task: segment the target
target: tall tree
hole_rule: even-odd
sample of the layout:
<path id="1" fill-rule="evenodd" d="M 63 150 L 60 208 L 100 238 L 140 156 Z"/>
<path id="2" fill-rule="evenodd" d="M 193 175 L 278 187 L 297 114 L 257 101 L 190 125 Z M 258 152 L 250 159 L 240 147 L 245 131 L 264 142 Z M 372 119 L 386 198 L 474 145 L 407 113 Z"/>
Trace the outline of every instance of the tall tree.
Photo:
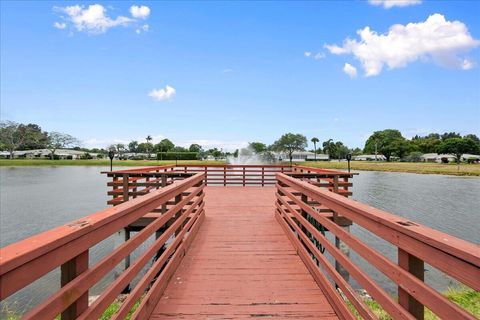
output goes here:
<path id="1" fill-rule="evenodd" d="M 314 145 L 314 158 L 316 162 L 317 150 L 316 145 L 319 141 L 320 140 L 316 137 L 313 137 L 311 140 L 311 141 Z"/>
<path id="2" fill-rule="evenodd" d="M 117 144 L 116 145 L 116 149 L 119 155 L 119 157 L 122 157 L 122 155 L 125 151 L 126 149 L 124 144 L 120 143 L 119 143 Z"/>
<path id="3" fill-rule="evenodd" d="M 344 145 L 341 141 L 337 141 L 335 144 L 335 157 L 339 160 L 345 158 L 346 156 L 349 152 L 350 151 L 348 147 Z"/>
<path id="4" fill-rule="evenodd" d="M 78 145 L 79 141 L 74 137 L 68 134 L 57 132 L 50 132 L 48 135 L 48 141 L 47 148 L 50 152 L 51 159 L 53 160 L 54 158 L 55 151 L 58 149 L 70 147 L 74 145 Z"/>
<path id="5" fill-rule="evenodd" d="M 471 153 L 475 154 L 480 153 L 479 146 L 475 142 L 475 141 L 469 138 L 449 138 L 444 141 L 439 145 L 438 149 L 438 153 L 451 154 L 455 156 L 457 164 L 460 164 L 461 156 L 465 153 Z"/>
<path id="6" fill-rule="evenodd" d="M 195 152 L 199 153 L 202 149 L 202 147 L 198 144 L 191 144 L 189 148 L 190 153 L 191 152 Z"/>
<path id="7" fill-rule="evenodd" d="M 150 159 L 150 152 L 152 151 L 152 147 L 151 149 L 150 146 L 153 145 L 149 142 L 153 140 L 153 139 L 149 134 L 146 138 L 147 154 L 147 159 Z"/>
<path id="8" fill-rule="evenodd" d="M 292 163 L 292 158 L 293 152 L 298 151 L 304 151 L 307 146 L 307 139 L 304 135 L 300 134 L 287 133 L 281 136 L 272 146 L 273 150 L 287 153 L 289 157 L 290 163 Z"/>
<path id="9" fill-rule="evenodd" d="M 139 145 L 138 141 L 132 140 L 134 141 L 131 141 L 128 145 L 128 147 L 129 151 L 135 154 L 138 152 L 138 145 Z"/>
<path id="10" fill-rule="evenodd" d="M 461 138 L 461 135 L 459 133 L 453 132 L 446 132 L 441 135 L 441 140 L 444 141 L 451 138 Z"/>
<path id="11" fill-rule="evenodd" d="M 393 129 L 387 129 L 382 131 L 376 131 L 367 139 L 364 150 L 365 153 L 374 153 L 376 150 L 380 153 L 384 155 L 387 161 L 389 161 L 392 155 L 399 151 L 398 147 L 403 145 L 398 141 L 406 139 L 401 135 L 400 131 Z"/>
<path id="12" fill-rule="evenodd" d="M 336 146 L 333 140 L 334 139 L 328 139 L 328 140 L 323 142 L 322 144 L 324 152 L 324 153 L 328 154 L 329 158 L 330 159 L 334 157 L 336 153 Z"/>
<path id="13" fill-rule="evenodd" d="M 175 146 L 173 142 L 168 139 L 162 139 L 159 143 L 154 146 L 159 150 L 156 151 L 163 152 L 168 152 L 173 150 Z"/>
<path id="14" fill-rule="evenodd" d="M 25 138 L 23 143 L 19 147 L 20 151 L 21 150 L 44 149 L 46 147 L 48 140 L 48 133 L 43 131 L 39 125 L 30 123 L 26 125 L 20 125 L 22 131 L 24 129 Z"/>
<path id="15" fill-rule="evenodd" d="M 256 154 L 260 154 L 268 150 L 266 144 L 259 142 L 250 142 L 248 147 Z"/>
<path id="16" fill-rule="evenodd" d="M 0 123 L 0 143 L 4 149 L 8 150 L 10 154 L 10 159 L 13 159 L 13 154 L 24 142 L 27 136 L 27 130 L 25 130 L 24 126 L 15 122 L 9 121 L 5 121 Z"/>

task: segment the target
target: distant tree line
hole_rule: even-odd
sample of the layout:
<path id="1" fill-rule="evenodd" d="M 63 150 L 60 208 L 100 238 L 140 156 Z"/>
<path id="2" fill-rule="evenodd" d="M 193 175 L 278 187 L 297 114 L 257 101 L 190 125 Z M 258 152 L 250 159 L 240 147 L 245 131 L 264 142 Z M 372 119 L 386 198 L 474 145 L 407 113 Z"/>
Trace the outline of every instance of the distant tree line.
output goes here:
<path id="1" fill-rule="evenodd" d="M 225 152 L 221 149 L 216 148 L 204 149 L 200 144 L 191 144 L 188 148 L 175 145 L 170 139 L 163 139 L 156 144 L 152 143 L 153 138 L 149 135 L 141 142 L 134 140 L 127 144 L 120 143 L 100 149 L 81 148 L 79 140 L 69 134 L 43 131 L 38 124 L 21 124 L 10 121 L 2 121 L 0 125 L 0 150 L 9 152 L 12 158 L 15 150 L 50 149 L 52 160 L 57 149 L 66 148 L 100 154 L 105 154 L 112 149 L 120 159 L 126 159 L 125 153 L 131 153 L 135 157 L 142 158 L 146 153 L 148 159 L 153 154 L 160 160 L 204 159 L 210 157 L 217 159 L 228 157 L 246 156 L 254 154 L 266 161 L 275 161 L 274 151 L 286 154 L 292 162 L 292 156 L 295 151 L 306 151 L 308 144 L 307 137 L 301 134 L 287 133 L 283 135 L 271 145 L 258 141 L 250 142 L 248 148 L 238 149 L 233 152 Z M 311 152 L 328 155 L 329 159 L 344 159 L 347 154 L 358 155 L 363 153 L 383 155 L 388 162 L 393 158 L 405 161 L 420 161 L 423 154 L 428 153 L 451 154 L 460 162 L 462 154 L 480 154 L 480 138 L 474 134 L 461 135 L 455 132 L 433 133 L 423 136 L 417 135 L 410 139 L 403 137 L 400 131 L 395 129 L 386 129 L 379 131 L 375 131 L 367 140 L 363 149 L 357 148 L 351 149 L 342 142 L 329 139 L 322 141 L 315 136 L 310 139 L 314 146 Z"/>
<path id="2" fill-rule="evenodd" d="M 459 163 L 463 154 L 480 154 L 480 139 L 474 134 L 468 134 L 463 136 L 455 132 L 447 132 L 442 134 L 434 133 L 424 136 L 415 136 L 411 139 L 404 138 L 399 130 L 389 129 L 380 131 L 375 131 L 367 140 L 363 149 L 357 148 L 348 148 L 343 142 L 330 139 L 325 140 L 320 144 L 320 140 L 316 137 L 312 137 L 310 141 L 314 144 L 314 150 L 309 150 L 317 154 L 322 153 L 328 155 L 329 159 L 344 159 L 348 153 L 355 156 L 363 153 L 383 155 L 387 161 L 391 161 L 392 157 L 404 161 L 421 161 L 421 156 L 426 153 L 452 154 Z M 286 153 L 292 162 L 293 151 L 305 151 L 307 147 L 307 138 L 301 134 L 288 133 L 283 135 L 276 141 L 272 145 L 268 146 L 261 142 L 249 142 L 249 149 L 253 150 L 256 154 L 264 155 L 274 151 Z"/>

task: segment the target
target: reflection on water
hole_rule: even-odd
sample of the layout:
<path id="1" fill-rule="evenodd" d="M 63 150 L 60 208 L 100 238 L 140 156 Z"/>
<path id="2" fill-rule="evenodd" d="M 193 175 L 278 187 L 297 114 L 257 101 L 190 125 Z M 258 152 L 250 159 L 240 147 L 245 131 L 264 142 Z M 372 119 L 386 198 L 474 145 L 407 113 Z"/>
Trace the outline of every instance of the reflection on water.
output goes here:
<path id="1" fill-rule="evenodd" d="M 101 167 L 32 167 L 0 168 L 0 185 L 1 189 L 0 208 L 0 243 L 2 247 L 27 237 L 69 222 L 107 207 L 107 178 L 99 172 L 108 169 Z M 480 194 L 480 179 L 435 175 L 420 175 L 403 173 L 361 172 L 359 176 L 354 176 L 353 199 L 357 200 L 475 243 L 480 243 L 480 234 L 477 229 L 480 224 L 479 200 Z M 55 290 L 58 286 L 58 269 L 13 296 L 8 301 L 16 301 L 18 310 L 23 310 L 36 303 Z M 396 249 L 362 229 L 354 226 L 351 231 L 369 244 L 389 257 L 392 261 L 396 261 Z M 426 281 L 441 291 L 453 283 L 450 280 L 427 265 Z M 91 249 L 91 262 L 95 262 L 113 249 L 113 241 L 109 239 Z M 375 277 L 386 288 L 394 294 L 395 288 L 381 274 Z M 353 253 L 352 258 L 369 273 L 376 275 L 375 271 Z M 97 292 L 113 277 L 111 275 L 91 291 L 92 295 Z"/>

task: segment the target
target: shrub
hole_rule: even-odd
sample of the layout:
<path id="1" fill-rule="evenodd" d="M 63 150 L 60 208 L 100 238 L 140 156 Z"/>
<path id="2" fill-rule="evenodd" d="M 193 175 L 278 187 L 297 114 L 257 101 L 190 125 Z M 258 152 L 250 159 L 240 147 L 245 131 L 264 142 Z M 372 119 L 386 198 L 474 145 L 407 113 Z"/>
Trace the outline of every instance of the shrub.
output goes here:
<path id="1" fill-rule="evenodd" d="M 157 160 L 194 160 L 198 159 L 198 153 L 196 152 L 160 152 L 158 153 L 157 154 Z"/>

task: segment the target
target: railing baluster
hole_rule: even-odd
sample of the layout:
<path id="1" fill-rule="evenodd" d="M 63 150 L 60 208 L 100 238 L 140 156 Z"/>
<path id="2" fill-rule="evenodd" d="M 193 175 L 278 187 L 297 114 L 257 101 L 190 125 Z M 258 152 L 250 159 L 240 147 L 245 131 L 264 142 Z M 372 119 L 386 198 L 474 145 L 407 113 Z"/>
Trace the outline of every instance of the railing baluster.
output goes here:
<path id="1" fill-rule="evenodd" d="M 424 262 L 416 257 L 412 255 L 400 248 L 398 248 L 398 265 L 403 269 L 414 275 L 414 276 L 423 281 L 424 281 Z M 421 303 L 411 296 L 404 290 L 398 285 L 398 298 L 399 304 L 409 311 L 416 319 L 424 319 L 424 307 Z"/>
<path id="2" fill-rule="evenodd" d="M 63 287 L 83 272 L 88 269 L 89 251 L 87 250 L 72 259 L 61 265 L 61 287 Z M 61 315 L 61 319 L 64 320 L 76 319 L 84 310 L 88 308 L 88 291 L 87 291 L 68 307 Z"/>
<path id="3" fill-rule="evenodd" d="M 123 179 L 123 202 L 125 202 L 129 200 L 129 176 L 128 174 L 124 174 L 122 175 Z"/>

